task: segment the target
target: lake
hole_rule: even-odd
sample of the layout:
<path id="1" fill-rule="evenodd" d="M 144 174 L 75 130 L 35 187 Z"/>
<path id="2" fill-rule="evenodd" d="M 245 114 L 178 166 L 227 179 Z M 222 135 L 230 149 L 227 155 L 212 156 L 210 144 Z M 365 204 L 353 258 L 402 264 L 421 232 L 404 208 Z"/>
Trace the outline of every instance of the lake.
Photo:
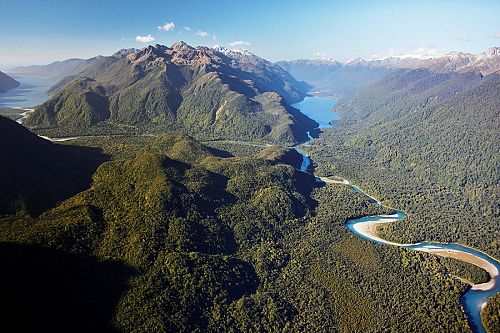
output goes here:
<path id="1" fill-rule="evenodd" d="M 376 224 L 381 222 L 398 221 L 408 216 L 403 211 L 395 210 L 393 215 L 380 215 L 358 218 L 347 221 L 346 226 L 348 230 L 361 237 L 381 244 L 390 245 L 394 245 L 417 251 L 422 251 L 430 247 L 435 249 L 457 251 L 470 254 L 476 257 L 484 260 L 496 268 L 497 272 L 500 271 L 500 262 L 484 253 L 480 251 L 459 244 L 424 242 L 413 244 L 401 244 L 393 243 L 360 231 L 355 228 L 356 224 L 361 223 L 367 223 Z M 483 306 L 488 299 L 500 291 L 500 275 L 497 274 L 492 278 L 493 284 L 488 290 L 475 290 L 470 288 L 462 295 L 460 300 L 463 306 L 471 328 L 474 333 L 486 333 L 485 329 L 481 321 L 480 313 Z M 323 97 L 308 97 L 300 102 L 292 105 L 318 123 L 320 128 L 332 127 L 328 121 L 340 119 L 340 116 L 330 111 L 337 101 L 335 99 Z M 298 144 L 295 149 L 303 158 L 300 170 L 306 172 L 311 172 L 310 168 L 311 162 L 310 158 L 300 149 Z M 376 205 L 381 205 L 378 201 L 364 192 L 354 185 L 348 185 L 355 191 L 368 196 Z M 310 137 L 305 143 L 314 139 Z"/>
<path id="2" fill-rule="evenodd" d="M 45 102 L 49 97 L 46 93 L 53 85 L 54 83 L 45 77 L 29 75 L 10 75 L 22 84 L 19 87 L 0 94 L 0 108 L 32 108 Z"/>
<path id="3" fill-rule="evenodd" d="M 303 101 L 296 103 L 292 104 L 292 106 L 298 109 L 310 118 L 314 120 L 319 123 L 319 128 L 328 128 L 332 127 L 329 122 L 332 120 L 339 120 L 341 116 L 331 111 L 331 110 L 338 100 L 332 98 L 312 96 L 313 97 L 306 97 Z"/>

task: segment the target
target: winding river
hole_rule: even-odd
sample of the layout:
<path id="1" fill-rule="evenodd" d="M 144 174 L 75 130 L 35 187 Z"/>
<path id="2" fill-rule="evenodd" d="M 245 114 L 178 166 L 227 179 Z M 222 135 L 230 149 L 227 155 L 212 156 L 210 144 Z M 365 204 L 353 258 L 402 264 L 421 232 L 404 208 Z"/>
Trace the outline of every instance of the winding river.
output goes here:
<path id="1" fill-rule="evenodd" d="M 500 262 L 480 251 L 458 244 L 430 242 L 422 242 L 414 244 L 402 244 L 389 241 L 378 236 L 376 227 L 382 224 L 399 221 L 407 216 L 403 211 L 394 210 L 393 214 L 370 216 L 347 221 L 346 226 L 348 230 L 361 237 L 380 244 L 405 248 L 412 250 L 430 253 L 441 256 L 454 258 L 475 265 L 484 269 L 488 272 L 491 278 L 487 283 L 474 284 L 462 295 L 461 300 L 472 331 L 478 333 L 486 333 L 480 318 L 480 312 L 488 299 L 500 291 Z M 338 115 L 330 111 L 335 103 L 336 99 L 321 97 L 307 97 L 302 101 L 293 105 L 311 118 L 318 122 L 320 128 L 331 127 L 329 120 L 341 119 Z M 363 194 L 370 198 L 374 205 L 382 205 L 376 198 L 368 194 L 358 187 L 352 184 L 347 180 L 338 178 L 316 177 L 316 181 L 327 184 L 339 184 L 350 187 L 355 191 Z M 308 141 L 293 147 L 303 157 L 300 170 L 306 172 L 310 172 L 311 159 L 299 148 L 314 139 L 308 132 Z M 32 100 L 23 100 L 24 104 L 17 105 L 9 104 L 8 107 L 22 107 L 28 105 L 32 105 L 36 98 Z M 28 116 L 32 109 L 25 109 L 17 121 L 21 123 Z M 51 141 L 62 141 L 71 140 L 76 138 L 54 138 L 42 137 Z M 9 102 L 16 104 L 15 100 Z"/>
<path id="2" fill-rule="evenodd" d="M 488 299 L 500 291 L 500 262 L 486 254 L 478 250 L 458 244 L 449 243 L 423 242 L 412 244 L 404 244 L 388 241 L 378 236 L 377 231 L 378 226 L 385 223 L 395 222 L 403 219 L 407 216 L 405 212 L 398 210 L 394 210 L 393 214 L 370 216 L 347 221 L 346 226 L 348 230 L 365 239 L 381 244 L 400 247 L 409 249 L 457 259 L 485 269 L 490 274 L 490 279 L 487 283 L 474 284 L 462 295 L 461 301 L 472 331 L 476 333 L 486 333 L 480 317 L 481 311 Z M 302 101 L 293 105 L 311 118 L 315 120 L 320 124 L 320 128 L 331 127 L 329 120 L 340 119 L 338 115 L 330 111 L 335 103 L 334 99 L 319 97 L 308 97 Z M 334 179 L 323 177 L 316 177 L 316 181 L 328 184 L 341 184 L 369 197 L 374 205 L 382 205 L 378 200 L 344 179 Z M 299 148 L 314 139 L 308 134 L 309 140 L 293 148 L 302 155 L 303 159 L 300 170 L 306 172 L 310 172 L 311 159 Z"/>

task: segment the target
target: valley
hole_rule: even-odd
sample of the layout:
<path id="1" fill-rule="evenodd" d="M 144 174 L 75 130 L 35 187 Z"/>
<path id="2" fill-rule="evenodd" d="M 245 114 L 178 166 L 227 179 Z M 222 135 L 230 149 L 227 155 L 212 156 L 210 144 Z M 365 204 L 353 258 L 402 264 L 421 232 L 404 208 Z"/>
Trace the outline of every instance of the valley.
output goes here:
<path id="1" fill-rule="evenodd" d="M 465 263 L 471 264 L 485 270 L 489 275 L 489 281 L 481 283 L 471 283 L 471 289 L 464 293 L 461 299 L 463 305 L 469 317 L 469 322 L 473 332 L 485 333 L 486 331 L 481 320 L 481 312 L 486 306 L 488 299 L 492 297 L 500 292 L 500 262 L 497 260 L 480 251 L 461 245 L 456 244 L 436 243 L 425 241 L 414 244 L 401 244 L 386 240 L 380 237 L 377 231 L 379 226 L 388 223 L 393 223 L 403 219 L 408 215 L 403 212 L 392 208 L 384 207 L 393 210 L 393 215 L 382 215 L 365 217 L 349 220 L 346 223 L 347 228 L 352 232 L 361 237 L 382 244 L 406 248 L 417 251 L 425 252 L 445 257 L 459 260 Z M 324 177 L 317 177 L 316 180 L 327 184 L 346 185 L 350 187 L 356 192 L 364 194 L 376 205 L 382 205 L 378 200 L 353 185 L 347 180 L 334 176 L 334 180 Z M 303 157 L 303 162 L 300 168 L 302 171 L 307 172 L 311 162 L 308 156 L 303 153 L 300 149 L 297 149 Z M 324 103 L 324 98 L 318 98 L 318 104 L 310 101 L 306 104 L 306 108 L 316 109 Z M 334 113 L 331 120 L 337 120 L 341 118 Z M 326 108 L 324 114 L 328 115 L 331 108 Z M 309 115 L 315 114 L 306 110 L 304 112 Z M 329 123 L 325 128 L 330 128 Z M 321 124 L 321 120 L 316 121 Z"/>
<path id="2" fill-rule="evenodd" d="M 323 86 L 308 86 L 279 67 L 249 53 L 175 43 L 170 47 L 158 45 L 65 64 L 49 99 L 33 110 L 8 111 L 12 120 L 1 117 L 0 210 L 2 255 L 8 271 L 1 291 L 12 306 L 8 320 L 30 331 L 36 328 L 60 331 L 122 331 L 305 331 L 364 332 L 397 331 L 495 332 L 495 298 L 499 291 L 498 234 L 496 196 L 498 189 L 497 124 L 498 74 L 438 73 L 422 69 L 387 68 L 376 74 L 365 68 L 358 83 L 349 83 L 339 99 L 307 95 L 307 89 L 327 89 Z M 32 301 L 28 309 L 20 301 L 19 294 Z M 24 311 L 37 321 L 23 322 Z"/>
<path id="3" fill-rule="evenodd" d="M 378 225 L 389 222 L 394 222 L 407 216 L 401 210 L 392 215 L 384 215 L 364 217 L 357 219 L 351 219 L 346 222 L 347 229 L 364 238 L 383 244 L 392 245 L 452 258 L 483 268 L 490 274 L 490 281 L 480 284 L 474 284 L 471 290 L 467 291 L 461 299 L 469 317 L 470 323 L 474 332 L 486 332 L 481 324 L 480 313 L 488 298 L 498 293 L 500 287 L 498 271 L 500 266 L 499 262 L 477 251 L 455 245 L 448 246 L 442 243 L 399 244 L 380 238 L 377 233 Z M 336 120 L 340 119 L 335 113 L 328 112 L 336 101 L 318 97 L 309 97 L 306 101 L 298 103 L 294 105 L 320 124 L 324 128 L 331 128 L 328 121 L 323 120 L 329 118 Z M 354 191 L 367 196 L 371 202 L 381 205 L 376 199 L 366 194 L 346 180 L 318 177 L 316 181 L 352 187 Z M 268 149 L 274 146 L 242 141 L 223 141 L 218 144 L 230 144 L 247 145 L 261 149 Z M 310 167 L 311 161 L 301 150 L 297 149 L 302 159 L 298 165 L 300 170 L 307 172 Z M 83 139 L 93 141 L 99 137 L 78 137 L 63 139 L 51 139 L 51 141 L 78 141 Z M 392 208 L 385 207 L 390 212 Z M 457 252 L 450 252 L 447 248 Z M 105 139 L 106 135 L 100 138 Z M 309 145 L 310 141 L 304 144 Z"/>

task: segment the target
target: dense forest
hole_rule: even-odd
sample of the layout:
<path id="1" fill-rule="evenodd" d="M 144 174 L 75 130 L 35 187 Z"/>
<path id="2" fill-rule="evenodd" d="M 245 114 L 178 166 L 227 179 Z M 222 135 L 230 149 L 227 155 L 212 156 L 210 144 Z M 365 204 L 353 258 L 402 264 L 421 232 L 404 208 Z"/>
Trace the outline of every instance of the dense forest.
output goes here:
<path id="1" fill-rule="evenodd" d="M 500 160 L 498 156 L 500 137 L 498 132 L 500 76 L 496 75 L 482 79 L 471 75 L 456 76 L 419 71 L 405 71 L 395 78 L 391 77 L 365 89 L 366 95 L 359 93 L 340 102 L 334 110 L 346 116 L 336 129 L 328 129 L 310 145 L 309 152 L 317 163 L 319 174 L 334 174 L 354 180 L 392 206 L 408 211 L 410 222 L 387 225 L 387 236 L 405 242 L 426 240 L 451 241 L 471 245 L 500 258 L 500 232 L 497 227 L 500 214 L 498 203 L 499 191 Z M 466 81 L 470 88 L 457 93 L 451 84 L 459 81 L 462 88 Z M 418 95 L 409 91 L 423 90 Z M 422 80 L 433 84 L 424 85 Z"/>
<path id="2" fill-rule="evenodd" d="M 483 250 L 496 258 L 500 257 L 500 234 L 498 223 L 500 217 L 499 196 L 500 160 L 498 156 L 500 137 L 498 130 L 499 122 L 499 104 L 500 78 L 497 74 L 485 77 L 475 74 L 438 74 L 424 70 L 406 70 L 396 72 L 348 97 L 341 99 L 333 109 L 344 117 L 333 129 L 324 129 L 320 137 L 304 148 L 314 161 L 318 174 L 339 176 L 349 179 L 380 199 L 387 205 L 406 211 L 409 216 L 401 222 L 384 225 L 379 231 L 384 238 L 404 243 L 414 243 L 426 240 L 461 243 Z M 467 273 L 464 266 L 459 276 L 478 281 L 484 279 L 481 272 Z M 499 313 L 489 312 L 495 316 L 498 321 Z"/>
<path id="3" fill-rule="evenodd" d="M 481 313 L 482 320 L 488 333 L 500 332 L 500 294 L 498 293 L 490 299 L 485 307 Z"/>
<path id="4" fill-rule="evenodd" d="M 344 224 L 349 218 L 390 212 L 371 204 L 367 198 L 341 185 L 320 186 L 310 174 L 297 171 L 297 154 L 284 148 L 262 146 L 245 154 L 248 146 L 217 142 L 217 147 L 208 147 L 184 135 L 91 137 L 64 144 L 52 144 L 38 138 L 12 121 L 5 119 L 2 138 L 7 140 L 8 133 L 25 136 L 40 153 L 51 150 L 51 154 L 93 154 L 96 158 L 87 170 L 95 170 L 91 178 L 82 177 L 86 188 L 47 201 L 43 208 L 22 203 L 30 197 L 21 194 L 0 221 L 0 235 L 5 271 L 1 294 L 10 305 L 6 320 L 20 329 L 63 331 L 164 331 L 326 332 L 433 331 L 463 332 L 469 330 L 459 299 L 467 285 L 447 273 L 466 270 L 452 261 L 446 262 L 433 256 L 379 245 L 360 239 L 345 228 Z M 27 193 L 38 184 L 13 182 L 11 192 Z M 470 271 L 471 278 L 481 278 L 479 273 Z M 223 149 L 226 144 L 233 148 L 231 153 Z"/>

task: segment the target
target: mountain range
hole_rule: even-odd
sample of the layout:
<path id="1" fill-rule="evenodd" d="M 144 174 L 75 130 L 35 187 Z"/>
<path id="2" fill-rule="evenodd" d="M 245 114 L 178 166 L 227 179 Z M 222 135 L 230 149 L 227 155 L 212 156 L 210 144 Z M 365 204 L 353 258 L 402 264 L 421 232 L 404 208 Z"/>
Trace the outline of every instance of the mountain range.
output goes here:
<path id="1" fill-rule="evenodd" d="M 54 82 L 58 82 L 66 77 L 75 75 L 81 71 L 89 64 L 95 61 L 103 56 L 93 57 L 95 58 L 86 59 L 72 58 L 61 61 L 57 61 L 46 65 L 40 65 L 20 66 L 12 68 L 8 72 L 15 75 L 35 75 L 47 77 L 49 79 Z"/>
<path id="2" fill-rule="evenodd" d="M 81 133 L 82 129 L 102 131 L 149 131 L 171 129 L 182 130 L 190 134 L 214 138 L 244 138 L 248 140 L 260 139 L 276 142 L 295 143 L 307 139 L 306 132 L 318 125 L 289 105 L 304 98 L 307 85 L 297 81 L 287 72 L 280 67 L 249 53 L 202 47 L 192 47 L 180 41 L 169 47 L 161 45 L 149 46 L 140 50 L 123 50 L 109 57 L 97 57 L 77 65 L 72 62 L 65 65 L 64 78 L 52 89 L 54 94 L 47 102 L 37 108 L 26 124 L 36 130 L 49 128 L 56 129 L 67 135 Z"/>
<path id="3" fill-rule="evenodd" d="M 0 93 L 5 92 L 12 89 L 17 88 L 20 84 L 20 83 L 8 75 L 0 71 Z"/>
<path id="4" fill-rule="evenodd" d="M 306 60 L 284 61 L 276 63 L 289 72 L 296 78 L 304 81 L 311 85 L 314 93 L 336 97 L 348 94 L 360 87 L 376 81 L 392 71 L 392 68 L 367 66 L 363 61 L 357 64 L 346 65 L 331 59 L 329 60 Z"/>
<path id="5" fill-rule="evenodd" d="M 22 125 L 0 116 L 0 256 L 5 270 L 0 289 L 6 308 L 4 325 L 22 331 L 79 332 L 331 332 L 471 332 L 460 298 L 472 283 L 487 282 L 488 274 L 477 267 L 445 258 L 377 244 L 353 235 L 344 223 L 354 218 L 391 214 L 393 206 L 409 213 L 403 222 L 383 225 L 377 231 L 381 237 L 407 244 L 430 240 L 467 244 L 498 258 L 500 254 L 498 219 L 499 171 L 500 82 L 495 47 L 482 55 L 449 55 L 447 59 L 391 59 L 342 63 L 331 60 L 304 60 L 274 64 L 243 50 L 190 46 L 180 41 L 169 47 L 161 45 L 121 50 L 110 56 L 68 60 L 47 65 L 17 68 L 18 73 L 44 75 L 55 83 L 49 100 L 34 111 Z M 304 140 L 316 123 L 291 106 L 312 91 L 328 95 L 342 95 L 333 110 L 343 117 L 314 140 L 299 147 L 312 159 L 310 169 L 318 175 L 342 177 L 372 193 L 388 206 L 376 205 L 367 196 L 341 184 L 329 185 L 318 182 L 311 173 L 299 171 L 304 158 L 297 148 L 284 147 Z M 498 331 L 498 294 L 482 311 L 487 333 Z M 79 136 L 63 143 L 50 142 L 36 135 L 44 133 Z"/>
<path id="6" fill-rule="evenodd" d="M 359 58 L 346 62 L 341 62 L 331 59 L 283 61 L 276 63 L 289 72 L 297 79 L 306 81 L 321 93 L 339 96 L 348 94 L 360 87 L 368 85 L 380 79 L 391 72 L 398 69 L 426 69 L 438 73 L 476 73 L 484 75 L 500 72 L 500 47 L 493 47 L 480 54 L 472 54 L 460 52 L 451 52 L 442 56 L 430 57 L 403 56 L 399 57 L 391 57 L 375 60 L 366 60 Z"/>
<path id="7" fill-rule="evenodd" d="M 421 68 L 431 70 L 435 72 L 442 73 L 452 72 L 465 73 L 471 72 L 486 75 L 500 71 L 500 47 L 492 47 L 479 54 L 473 54 L 455 51 L 443 55 L 430 57 L 400 56 L 402 57 L 389 57 L 384 59 L 367 61 L 362 62 L 367 66 L 374 67 L 404 68 L 417 69 Z M 345 65 L 358 65 L 359 61 L 355 60 Z"/>

